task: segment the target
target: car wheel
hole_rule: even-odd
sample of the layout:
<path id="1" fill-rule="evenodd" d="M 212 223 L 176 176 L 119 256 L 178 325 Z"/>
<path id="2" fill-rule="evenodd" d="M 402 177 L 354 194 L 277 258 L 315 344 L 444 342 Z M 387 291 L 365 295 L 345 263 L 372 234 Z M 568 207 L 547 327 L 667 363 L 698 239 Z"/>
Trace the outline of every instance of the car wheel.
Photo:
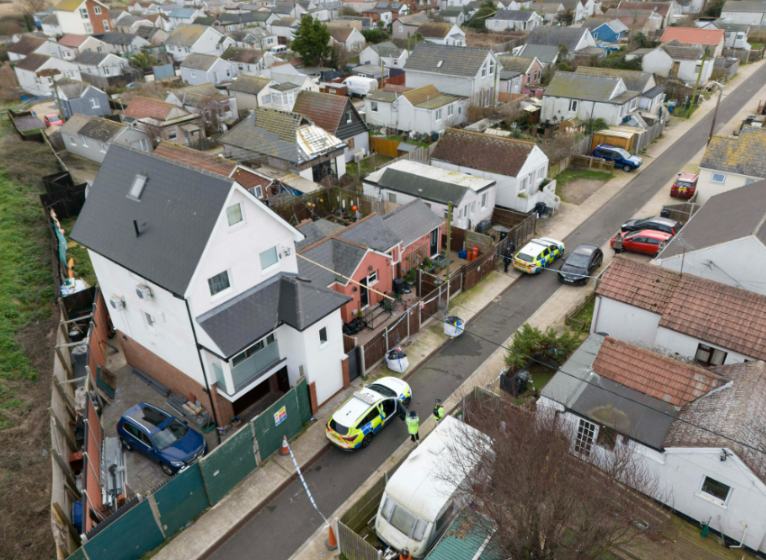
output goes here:
<path id="1" fill-rule="evenodd" d="M 411 401 L 411 397 L 408 397 L 403 400 L 402 403 L 404 407 L 408 407 Z"/>
<path id="2" fill-rule="evenodd" d="M 361 448 L 365 448 L 369 446 L 371 442 L 373 435 L 372 433 L 368 433 L 364 438 L 362 442 L 361 443 Z"/>
<path id="3" fill-rule="evenodd" d="M 120 441 L 122 445 L 123 448 L 127 451 L 133 451 L 133 449 L 131 445 L 125 440 L 121 438 Z"/>
<path id="4" fill-rule="evenodd" d="M 630 172 L 632 169 L 632 167 L 628 165 L 624 165 L 623 168 L 624 171 L 626 172 Z"/>
<path id="5" fill-rule="evenodd" d="M 162 470 L 165 474 L 169 476 L 173 476 L 175 474 L 172 468 L 168 465 L 164 463 L 160 463 L 160 466 Z"/>

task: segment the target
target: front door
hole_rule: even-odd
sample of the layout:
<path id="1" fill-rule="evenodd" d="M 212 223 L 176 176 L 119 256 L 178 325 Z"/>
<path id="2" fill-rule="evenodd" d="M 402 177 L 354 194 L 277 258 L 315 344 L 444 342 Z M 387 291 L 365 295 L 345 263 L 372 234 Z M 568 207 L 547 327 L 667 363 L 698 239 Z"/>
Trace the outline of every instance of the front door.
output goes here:
<path id="1" fill-rule="evenodd" d="M 367 287 L 367 277 L 360 281 L 360 300 L 362 309 L 366 308 L 369 304 L 369 295 Z"/>
<path id="2" fill-rule="evenodd" d="M 431 257 L 435 256 L 438 252 L 438 228 L 431 232 L 430 237 L 430 255 Z"/>
<path id="3" fill-rule="evenodd" d="M 671 77 L 676 78 L 678 75 L 680 67 L 680 62 L 677 61 L 673 63 L 673 65 L 670 74 Z"/>
<path id="4" fill-rule="evenodd" d="M 286 366 L 277 372 L 277 381 L 278 387 L 281 392 L 286 393 L 290 388 L 289 378 L 287 368 Z"/>

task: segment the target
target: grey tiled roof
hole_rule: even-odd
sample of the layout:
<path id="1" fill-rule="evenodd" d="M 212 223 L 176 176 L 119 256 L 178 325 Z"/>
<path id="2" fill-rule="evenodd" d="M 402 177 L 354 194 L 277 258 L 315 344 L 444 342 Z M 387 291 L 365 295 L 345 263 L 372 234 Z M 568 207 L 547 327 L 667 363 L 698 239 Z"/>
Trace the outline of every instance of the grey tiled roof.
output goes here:
<path id="1" fill-rule="evenodd" d="M 524 57 L 531 58 L 535 57 L 540 61 L 547 64 L 553 62 L 559 56 L 559 50 L 558 46 L 539 45 L 525 44 L 519 54 L 520 57 Z"/>
<path id="2" fill-rule="evenodd" d="M 181 64 L 181 67 L 206 71 L 209 70 L 218 59 L 216 56 L 198 53 L 190 53 Z"/>
<path id="3" fill-rule="evenodd" d="M 136 35 L 131 33 L 109 32 L 95 36 L 104 42 L 111 44 L 120 45 L 130 45 L 136 37 Z"/>
<path id="4" fill-rule="evenodd" d="M 298 162 L 301 158 L 296 136 L 298 128 L 306 121 L 305 117 L 297 114 L 258 107 L 243 121 L 219 138 L 219 142 L 255 152 L 280 158 L 292 162 Z"/>
<path id="5" fill-rule="evenodd" d="M 550 83 L 544 90 L 544 95 L 548 96 L 605 102 L 611 101 L 613 92 L 620 82 L 620 78 L 587 75 L 568 72 L 556 72 Z"/>
<path id="6" fill-rule="evenodd" d="M 739 1 L 734 1 L 726 2 L 722 9 L 722 13 L 729 12 L 766 13 L 766 2 L 762 1 L 748 1 L 743 0 Z"/>
<path id="7" fill-rule="evenodd" d="M 89 66 L 98 66 L 110 53 L 100 53 L 93 51 L 88 50 L 81 53 L 78 57 L 73 60 L 74 63 Z"/>
<path id="8" fill-rule="evenodd" d="M 348 302 L 351 298 L 324 287 L 303 280 L 292 275 L 282 273 L 273 277 L 196 318 L 202 328 L 228 357 L 235 355 L 274 330 L 275 326 L 286 324 L 297 330 L 302 331 Z"/>
<path id="9" fill-rule="evenodd" d="M 654 76 L 652 73 L 638 71 L 588 67 L 583 66 L 579 66 L 575 73 L 599 76 L 621 78 L 625 84 L 628 90 L 643 92 Z"/>
<path id="10" fill-rule="evenodd" d="M 445 223 L 431 211 L 422 200 L 416 199 L 405 205 L 384 216 L 383 221 L 389 229 L 401 238 L 403 249 Z"/>
<path id="11" fill-rule="evenodd" d="M 232 91 L 256 95 L 272 81 L 267 78 L 259 77 L 242 74 L 229 86 L 229 91 Z"/>
<path id="12" fill-rule="evenodd" d="M 367 250 L 335 238 L 324 241 L 316 246 L 301 253 L 306 258 L 347 277 L 351 277 L 366 254 Z M 342 277 L 315 265 L 299 257 L 298 262 L 299 276 L 310 279 L 315 285 L 326 287 L 336 282 L 346 286 L 348 281 Z"/>
<path id="13" fill-rule="evenodd" d="M 378 186 L 417 197 L 422 196 L 423 199 L 443 204 L 452 203 L 454 207 L 458 206 L 469 189 L 466 187 L 421 176 L 388 167 L 384 172 L 378 182 Z"/>
<path id="14" fill-rule="evenodd" d="M 487 48 L 438 45 L 424 42 L 418 44 L 409 57 L 404 67 L 405 71 L 419 70 L 448 75 L 471 76 L 476 76 L 491 50 Z"/>
<path id="15" fill-rule="evenodd" d="M 303 224 L 299 224 L 297 228 L 305 237 L 305 239 L 295 243 L 295 247 L 296 251 L 300 251 L 309 246 L 314 244 L 328 236 L 319 227 L 315 222 L 311 221 Z"/>
<path id="16" fill-rule="evenodd" d="M 531 31 L 527 40 L 527 45 L 544 45 L 558 48 L 562 44 L 566 46 L 570 53 L 574 53 L 577 45 L 584 35 L 590 32 L 586 29 L 567 27 L 555 27 L 547 26 L 545 27 L 537 27 Z M 523 56 L 531 56 L 526 54 Z"/>
<path id="17" fill-rule="evenodd" d="M 107 142 L 111 140 L 128 126 L 108 119 L 97 117 L 92 117 L 89 122 L 79 129 L 78 134 L 82 136 L 96 140 L 100 142 Z"/>
<path id="18" fill-rule="evenodd" d="M 184 295 L 234 180 L 170 161 L 145 152 L 114 144 L 108 151 L 90 192 L 71 234 L 72 239 L 125 268 L 178 295 Z M 140 202 L 127 197 L 135 178 L 141 172 L 148 178 Z M 138 223 L 141 233 L 137 238 L 134 227 L 134 220 Z"/>
<path id="19" fill-rule="evenodd" d="M 368 247 L 377 251 L 384 252 L 388 250 L 399 243 L 401 239 L 387 227 L 380 215 L 376 214 L 359 223 L 351 225 L 338 235 L 339 238 Z"/>
<path id="20" fill-rule="evenodd" d="M 62 78 L 56 82 L 56 84 L 60 92 L 62 92 L 66 98 L 70 100 L 78 98 L 85 92 L 88 87 L 94 87 L 96 90 L 95 86 L 90 86 L 90 84 L 68 78 Z"/>
<path id="21" fill-rule="evenodd" d="M 534 12 L 527 10 L 499 10 L 491 19 L 497 20 L 510 21 L 528 21 L 533 18 Z"/>

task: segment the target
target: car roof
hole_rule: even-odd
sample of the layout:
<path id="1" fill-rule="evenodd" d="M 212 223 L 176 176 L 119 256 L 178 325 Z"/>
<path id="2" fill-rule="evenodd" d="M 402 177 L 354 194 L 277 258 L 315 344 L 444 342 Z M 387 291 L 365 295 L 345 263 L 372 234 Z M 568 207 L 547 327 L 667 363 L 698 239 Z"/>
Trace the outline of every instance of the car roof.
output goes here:
<path id="1" fill-rule="evenodd" d="M 596 244 L 589 244 L 585 243 L 587 244 L 582 244 L 576 247 L 570 254 L 570 256 L 573 254 L 578 254 L 589 255 L 599 248 Z"/>
<path id="2" fill-rule="evenodd" d="M 160 430 L 166 425 L 168 421 L 173 419 L 174 417 L 165 411 L 153 405 L 142 402 L 130 408 L 122 417 L 129 419 L 133 423 L 141 427 L 151 435 Z"/>
<path id="3" fill-rule="evenodd" d="M 642 236 L 645 237 L 650 237 L 663 240 L 670 240 L 673 236 L 672 234 L 655 230 L 647 229 L 642 230 L 638 230 L 634 232 L 630 232 L 629 236 L 632 237 Z"/>
<path id="4" fill-rule="evenodd" d="M 536 239 L 533 239 L 523 246 L 519 253 L 523 253 L 532 257 L 536 257 L 552 244 L 555 244 L 561 247 L 561 242 L 550 238 L 540 238 Z"/>
<path id="5" fill-rule="evenodd" d="M 679 222 L 675 220 L 669 218 L 659 217 L 652 217 L 641 220 L 637 220 L 640 222 L 645 221 L 650 221 L 655 223 L 662 224 L 670 226 L 675 226 L 679 224 Z"/>
<path id="6" fill-rule="evenodd" d="M 604 148 L 609 149 L 622 149 L 618 146 L 607 144 L 599 144 L 596 149 Z"/>
<path id="7" fill-rule="evenodd" d="M 699 176 L 698 174 L 690 173 L 681 173 L 677 180 L 692 181 L 696 180 Z"/>
<path id="8" fill-rule="evenodd" d="M 380 394 L 375 391 L 368 388 L 364 388 L 357 392 L 333 414 L 332 419 L 344 426 L 349 427 L 353 426 L 372 406 L 383 398 Z"/>

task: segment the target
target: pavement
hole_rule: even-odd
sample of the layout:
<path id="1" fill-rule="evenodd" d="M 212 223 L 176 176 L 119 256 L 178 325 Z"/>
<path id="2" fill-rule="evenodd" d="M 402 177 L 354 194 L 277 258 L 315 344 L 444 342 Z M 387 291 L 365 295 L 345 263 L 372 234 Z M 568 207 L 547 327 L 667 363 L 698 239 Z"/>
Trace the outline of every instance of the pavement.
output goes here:
<path id="1" fill-rule="evenodd" d="M 567 302 L 574 304 L 584 291 L 561 286 L 552 272 L 533 277 L 494 273 L 457 303 L 472 335 L 445 342 L 438 329 L 428 328 L 407 350 L 411 365 L 409 382 L 413 390 L 412 406 L 424 417 L 430 413 L 435 398 L 447 398 L 448 409 L 471 385 L 490 382 L 501 372 L 503 351 L 499 347 L 525 322 L 544 325 L 563 316 Z M 164 559 L 268 557 L 286 560 L 299 550 L 302 557 L 323 558 L 318 542 L 323 542 L 323 519 L 312 507 L 290 463 L 284 457 L 267 461 L 223 500 L 165 546 L 154 557 Z M 603 246 L 624 221 L 645 210 L 647 203 L 657 204 L 682 166 L 694 159 L 704 148 L 711 122 L 714 102 L 706 102 L 691 118 L 668 127 L 664 136 L 649 147 L 643 168 L 634 173 L 617 175 L 575 210 L 550 223 L 548 235 L 564 240 L 568 247 L 591 241 Z M 343 394 L 321 409 L 317 423 L 292 443 L 293 450 L 320 510 L 330 519 L 354 493 L 361 492 L 372 474 L 390 462 L 395 454 L 407 452 L 405 424 L 396 422 L 377 435 L 371 446 L 363 451 L 349 454 L 327 445 L 322 431 L 325 420 L 347 394 Z M 766 85 L 766 70 L 761 62 L 743 67 L 736 78 L 726 86 L 718 115 L 718 123 L 726 123 L 758 102 L 755 94 Z M 423 432 L 429 430 L 429 419 L 424 423 Z M 361 381 L 355 380 L 352 392 Z"/>

